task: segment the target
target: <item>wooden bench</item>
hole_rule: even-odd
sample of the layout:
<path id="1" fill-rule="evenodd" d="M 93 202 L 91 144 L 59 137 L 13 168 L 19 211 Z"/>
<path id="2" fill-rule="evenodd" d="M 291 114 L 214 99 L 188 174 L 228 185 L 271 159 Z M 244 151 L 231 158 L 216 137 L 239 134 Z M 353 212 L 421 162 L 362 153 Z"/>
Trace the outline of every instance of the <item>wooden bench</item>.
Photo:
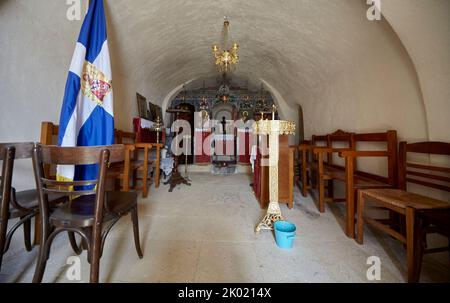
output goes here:
<path id="1" fill-rule="evenodd" d="M 301 191 L 303 197 L 307 197 L 308 190 L 314 188 L 317 182 L 314 182 L 313 175 L 314 171 L 317 167 L 317 160 L 313 153 L 313 148 L 320 146 L 327 145 L 327 136 L 317 136 L 313 135 L 311 141 L 304 141 L 299 145 L 290 147 L 291 156 L 292 161 L 296 164 L 291 167 L 291 170 L 297 172 L 293 175 L 296 179 L 291 181 L 292 184 L 296 183 Z M 295 155 L 298 151 L 298 156 L 295 161 Z M 293 187 L 292 190 L 292 195 L 293 197 Z"/>
<path id="2" fill-rule="evenodd" d="M 327 143 L 327 147 L 314 147 L 313 150 L 314 154 L 317 155 L 317 180 L 319 195 L 319 210 L 321 213 L 325 212 L 325 202 L 345 202 L 347 199 L 337 198 L 334 197 L 334 192 L 333 181 L 336 180 L 345 181 L 345 166 L 334 163 L 334 157 L 338 155 L 338 153 L 344 151 L 355 149 L 354 134 L 340 130 L 326 136 Z M 335 144 L 339 144 L 346 146 L 342 147 L 336 147 Z M 326 189 L 328 192 L 328 196 L 325 196 Z"/>
<path id="3" fill-rule="evenodd" d="M 346 202 L 347 209 L 346 216 L 346 235 L 351 238 L 355 238 L 355 206 L 357 195 L 357 191 L 361 189 L 369 189 L 396 188 L 398 183 L 397 180 L 397 162 L 398 154 L 397 143 L 397 131 L 391 130 L 384 133 L 357 134 L 353 135 L 355 150 L 341 151 L 338 156 L 345 158 L 345 174 L 334 172 L 333 175 L 334 180 L 345 182 Z M 359 158 L 385 158 L 387 163 L 387 177 L 371 173 L 356 169 L 356 160 Z M 385 150 L 358 150 L 358 144 L 368 142 L 375 143 L 381 143 L 385 145 Z"/>
<path id="4" fill-rule="evenodd" d="M 359 191 L 357 223 L 358 227 L 357 242 L 363 245 L 363 228 L 365 223 L 385 232 L 405 244 L 407 252 L 408 282 L 418 282 L 420 277 L 420 271 L 423 254 L 445 251 L 448 247 L 428 249 L 424 248 L 427 233 L 434 232 L 440 233 L 448 238 L 450 234 L 450 200 L 443 201 L 405 191 L 408 183 L 412 183 L 450 193 L 450 167 L 408 162 L 407 153 L 416 153 L 432 155 L 443 155 L 450 156 L 450 143 L 430 142 L 423 142 L 414 144 L 400 143 L 398 178 L 400 189 L 367 189 Z M 395 229 L 385 224 L 386 219 L 377 219 L 367 216 L 364 206 L 368 201 L 372 202 L 400 215 L 406 222 L 406 228 Z"/>
<path id="5" fill-rule="evenodd" d="M 108 172 L 109 176 L 117 179 L 122 180 L 122 191 L 129 191 L 131 187 L 133 189 L 142 190 L 144 199 L 148 196 L 148 189 L 149 167 L 155 163 L 155 170 L 154 174 L 155 182 L 155 188 L 159 187 L 159 173 L 160 151 L 162 144 L 150 143 L 140 143 L 137 139 L 138 137 L 136 133 L 126 132 L 119 130 L 115 130 L 115 144 L 125 144 L 128 151 L 125 156 L 125 160 L 123 164 L 119 164 L 111 167 Z M 155 149 L 156 153 L 156 159 L 153 161 L 149 159 L 149 154 L 152 149 Z M 143 158 L 139 160 L 139 152 L 143 150 Z M 132 180 L 133 186 L 130 187 L 130 180 Z M 138 184 L 139 180 L 142 184 L 139 188 Z M 137 176 L 140 171 L 141 177 Z"/>
<path id="6" fill-rule="evenodd" d="M 350 237 L 354 238 L 354 232 L 355 192 L 358 188 L 385 187 L 395 187 L 396 181 L 397 138 L 396 131 L 390 131 L 383 133 L 355 134 L 339 130 L 334 133 L 327 135 L 327 147 L 316 147 L 312 149 L 317 158 L 317 163 L 319 199 L 319 212 L 325 212 L 325 202 L 347 202 L 346 234 Z M 357 169 L 357 157 L 386 157 L 388 162 L 388 178 L 363 171 Z M 386 144 L 385 151 L 357 151 L 358 145 L 364 142 L 375 142 Z M 345 182 L 345 198 L 334 198 L 333 181 Z M 334 164 L 333 157 L 337 154 L 345 159 L 345 165 Z M 346 146 L 337 148 L 333 145 L 336 143 L 346 144 Z M 328 196 L 324 195 L 327 189 Z"/>

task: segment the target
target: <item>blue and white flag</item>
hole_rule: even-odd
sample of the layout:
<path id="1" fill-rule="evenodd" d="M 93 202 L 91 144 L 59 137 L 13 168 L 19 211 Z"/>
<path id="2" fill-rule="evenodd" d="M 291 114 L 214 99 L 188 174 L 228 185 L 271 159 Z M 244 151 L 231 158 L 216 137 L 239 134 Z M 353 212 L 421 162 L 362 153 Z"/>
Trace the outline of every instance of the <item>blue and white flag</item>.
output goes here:
<path id="1" fill-rule="evenodd" d="M 114 124 L 112 78 L 110 59 L 107 38 L 106 21 L 103 0 L 91 0 L 87 14 L 83 23 L 71 64 L 66 85 L 64 98 L 61 112 L 58 145 L 62 147 L 114 145 Z M 97 178 L 98 166 L 59 166 L 57 170 L 58 180 L 93 180 Z"/>

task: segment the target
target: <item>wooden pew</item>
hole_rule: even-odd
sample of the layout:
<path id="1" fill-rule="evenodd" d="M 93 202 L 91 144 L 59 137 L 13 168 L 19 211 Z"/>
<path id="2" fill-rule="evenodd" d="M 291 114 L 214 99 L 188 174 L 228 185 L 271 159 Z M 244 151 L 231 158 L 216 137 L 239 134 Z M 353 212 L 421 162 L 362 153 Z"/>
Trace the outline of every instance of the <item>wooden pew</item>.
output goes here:
<path id="1" fill-rule="evenodd" d="M 41 134 L 40 143 L 44 145 L 56 145 L 57 143 L 57 139 L 59 131 L 59 126 L 55 125 L 51 122 L 42 122 L 41 127 Z M 47 165 L 44 169 L 44 172 L 47 177 L 52 178 L 56 178 L 56 171 L 54 175 L 52 174 L 55 172 L 51 172 L 51 168 Z"/>
<path id="2" fill-rule="evenodd" d="M 130 178 L 133 182 L 133 186 L 130 188 L 137 189 L 142 189 L 144 199 L 148 196 L 148 184 L 149 166 L 155 162 L 149 160 L 149 154 L 152 149 L 156 149 L 155 170 L 155 188 L 159 187 L 159 173 L 160 151 L 162 144 L 150 143 L 142 143 L 137 141 L 137 134 L 130 132 L 126 132 L 119 130 L 115 130 L 115 144 L 125 144 L 129 152 L 126 155 L 125 160 L 123 165 L 117 165 L 109 170 L 109 174 L 122 181 L 122 185 L 123 191 L 129 191 L 130 187 Z M 139 152 L 143 152 L 143 160 L 139 160 Z M 139 181 L 142 183 L 141 188 L 137 185 Z M 141 177 L 137 176 L 140 171 L 141 173 Z"/>
<path id="3" fill-rule="evenodd" d="M 347 199 L 337 198 L 334 197 L 334 180 L 341 180 L 345 179 L 345 166 L 334 163 L 334 156 L 337 156 L 339 152 L 355 149 L 354 134 L 340 130 L 337 131 L 326 136 L 327 143 L 326 147 L 314 147 L 313 151 L 317 158 L 317 180 L 319 195 L 319 210 L 321 213 L 325 212 L 325 202 L 345 202 Z M 343 147 L 335 147 L 337 143 L 347 145 Z M 328 193 L 327 197 L 325 194 L 326 190 Z"/>
<path id="4" fill-rule="evenodd" d="M 358 191 L 358 232 L 357 242 L 363 245 L 363 228 L 366 223 L 390 235 L 406 245 L 408 276 L 408 282 L 419 282 L 421 265 L 423 254 L 440 252 L 449 250 L 449 247 L 428 248 L 426 239 L 427 233 L 438 233 L 450 238 L 450 199 L 444 200 L 435 199 L 422 195 L 415 194 L 407 191 L 407 183 L 416 184 L 425 188 L 431 188 L 446 193 L 450 193 L 450 166 L 432 165 L 425 163 L 409 162 L 406 156 L 410 154 L 419 154 L 447 156 L 447 160 L 450 155 L 450 143 L 438 142 L 423 142 L 411 144 L 400 142 L 398 173 L 399 189 L 366 189 Z M 364 205 L 369 201 L 400 215 L 406 224 L 400 227 L 400 231 L 383 223 L 387 220 L 369 217 L 365 210 Z"/>
<path id="5" fill-rule="evenodd" d="M 398 185 L 397 179 L 398 157 L 398 150 L 397 131 L 391 130 L 384 133 L 356 134 L 353 136 L 355 145 L 355 150 L 343 151 L 338 154 L 345 159 L 345 173 L 340 172 L 334 174 L 334 179 L 345 182 L 347 210 L 346 215 L 346 235 L 351 238 L 355 238 L 355 203 L 357 195 L 357 191 L 361 189 L 371 189 L 396 188 Z M 387 162 L 387 177 L 374 174 L 356 169 L 356 159 L 363 158 L 385 158 Z M 385 150 L 379 151 L 358 150 L 358 143 L 365 142 L 378 142 L 386 145 Z"/>
<path id="6" fill-rule="evenodd" d="M 303 141 L 299 146 L 290 146 L 290 158 L 292 159 L 292 163 L 290 170 L 298 172 L 298 178 L 295 180 L 291 180 L 291 183 L 297 185 L 301 191 L 303 197 L 307 197 L 308 190 L 314 188 L 317 183 L 314 180 L 313 175 L 317 167 L 317 157 L 314 156 L 313 151 L 314 148 L 320 146 L 327 145 L 327 136 L 319 136 L 313 135 L 311 141 Z M 291 189 L 291 194 L 293 197 L 293 186 Z M 298 151 L 298 156 L 296 159 L 295 155 Z"/>

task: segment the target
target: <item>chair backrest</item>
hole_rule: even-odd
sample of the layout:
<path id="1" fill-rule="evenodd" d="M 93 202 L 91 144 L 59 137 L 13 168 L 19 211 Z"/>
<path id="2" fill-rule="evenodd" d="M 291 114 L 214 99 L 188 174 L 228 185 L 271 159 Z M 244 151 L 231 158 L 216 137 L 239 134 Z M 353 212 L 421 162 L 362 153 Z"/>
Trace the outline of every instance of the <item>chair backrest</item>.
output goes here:
<path id="1" fill-rule="evenodd" d="M 41 125 L 41 136 L 40 143 L 44 145 L 57 145 L 57 138 L 59 131 L 59 126 L 54 124 L 51 122 L 42 122 Z"/>
<path id="2" fill-rule="evenodd" d="M 388 174 L 387 178 L 377 175 L 361 171 L 358 171 L 359 174 L 374 179 L 387 183 L 393 186 L 397 186 L 398 182 L 398 176 L 397 172 L 398 166 L 398 148 L 397 131 L 393 130 L 390 130 L 385 132 L 379 133 L 367 133 L 355 134 L 353 135 L 354 145 L 355 150 L 359 150 L 358 143 L 365 142 L 370 142 L 381 143 L 386 145 L 385 150 L 385 157 L 387 157 L 387 164 Z"/>
<path id="3" fill-rule="evenodd" d="M 115 130 L 114 134 L 115 138 L 115 143 L 118 144 L 133 144 L 137 143 L 137 134 L 133 132 L 127 132 L 120 130 Z"/>
<path id="4" fill-rule="evenodd" d="M 413 153 L 435 155 L 450 156 L 450 143 L 438 142 L 422 142 L 410 144 L 406 142 L 401 142 L 399 146 L 399 170 L 398 168 L 399 187 L 405 191 L 407 188 L 407 183 L 411 183 L 444 191 L 450 192 L 450 166 L 445 166 L 433 165 L 422 163 L 412 162 L 408 162 L 407 157 L 408 153 Z"/>
<path id="5" fill-rule="evenodd" d="M 33 147 L 34 149 L 34 143 L 5 143 L 0 145 L 0 161 L 2 161 L 2 167 L 0 179 L 0 192 L 2 204 L 2 214 L 6 213 L 9 208 L 9 204 L 11 200 L 12 185 L 12 181 L 14 164 L 15 159 L 28 159 L 32 157 Z M 16 205 L 16 201 L 12 201 L 15 208 L 20 208 L 20 205 Z"/>
<path id="6" fill-rule="evenodd" d="M 328 143 L 328 140 L 327 135 L 313 135 L 311 141 L 312 148 L 313 147 L 327 147 Z M 313 154 L 315 153 L 309 153 L 311 154 L 314 161 L 318 160 L 317 159 L 317 155 Z"/>
<path id="7" fill-rule="evenodd" d="M 354 149 L 354 146 L 353 133 L 342 131 L 344 130 L 338 130 L 333 133 L 327 135 L 327 147 L 331 148 L 335 148 L 335 143 L 342 143 L 346 146 L 336 148 L 339 149 L 345 150 L 350 149 Z M 333 153 L 328 153 L 327 156 L 327 161 L 328 165 L 333 165 Z"/>
<path id="8" fill-rule="evenodd" d="M 33 162 L 36 182 L 36 186 L 39 192 L 39 207 L 43 215 L 48 214 L 48 198 L 50 194 L 72 197 L 78 196 L 96 195 L 96 215 L 102 216 L 103 207 L 103 203 L 100 203 L 104 198 L 106 174 L 108 166 L 112 163 L 120 162 L 124 160 L 125 148 L 123 145 L 89 147 L 62 147 L 43 145 L 39 144 L 35 146 L 33 153 Z M 47 179 L 44 173 L 44 169 L 46 165 L 98 165 L 99 168 L 97 180 L 77 181 L 62 181 Z"/>

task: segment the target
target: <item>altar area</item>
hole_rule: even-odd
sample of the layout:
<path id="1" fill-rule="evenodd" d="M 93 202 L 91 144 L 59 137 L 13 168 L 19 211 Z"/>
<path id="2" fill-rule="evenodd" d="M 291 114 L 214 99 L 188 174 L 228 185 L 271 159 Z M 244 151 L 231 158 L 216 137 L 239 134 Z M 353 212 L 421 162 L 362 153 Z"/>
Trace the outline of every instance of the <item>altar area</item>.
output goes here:
<path id="1" fill-rule="evenodd" d="M 203 83 L 200 88 L 189 89 L 185 88 L 168 104 L 168 109 L 190 109 L 190 114 L 176 117 L 169 115 L 165 115 L 165 122 L 172 123 L 178 119 L 188 121 L 191 127 L 191 141 L 187 143 L 191 148 L 190 153 L 193 157 L 185 161 L 183 152 L 180 160 L 180 164 L 194 165 L 195 170 L 208 171 L 214 174 L 232 174 L 243 171 L 251 172 L 252 160 L 256 160 L 256 154 L 251 155 L 257 143 L 256 136 L 253 131 L 253 122 L 259 120 L 263 117 L 268 118 L 272 116 L 270 110 L 274 103 L 271 94 L 263 88 L 259 89 L 253 89 L 242 83 L 234 83 L 231 79 L 225 77 L 218 79 L 216 83 Z M 183 151 L 187 150 L 183 143 L 179 146 Z M 165 135 L 170 137 L 170 133 Z"/>

